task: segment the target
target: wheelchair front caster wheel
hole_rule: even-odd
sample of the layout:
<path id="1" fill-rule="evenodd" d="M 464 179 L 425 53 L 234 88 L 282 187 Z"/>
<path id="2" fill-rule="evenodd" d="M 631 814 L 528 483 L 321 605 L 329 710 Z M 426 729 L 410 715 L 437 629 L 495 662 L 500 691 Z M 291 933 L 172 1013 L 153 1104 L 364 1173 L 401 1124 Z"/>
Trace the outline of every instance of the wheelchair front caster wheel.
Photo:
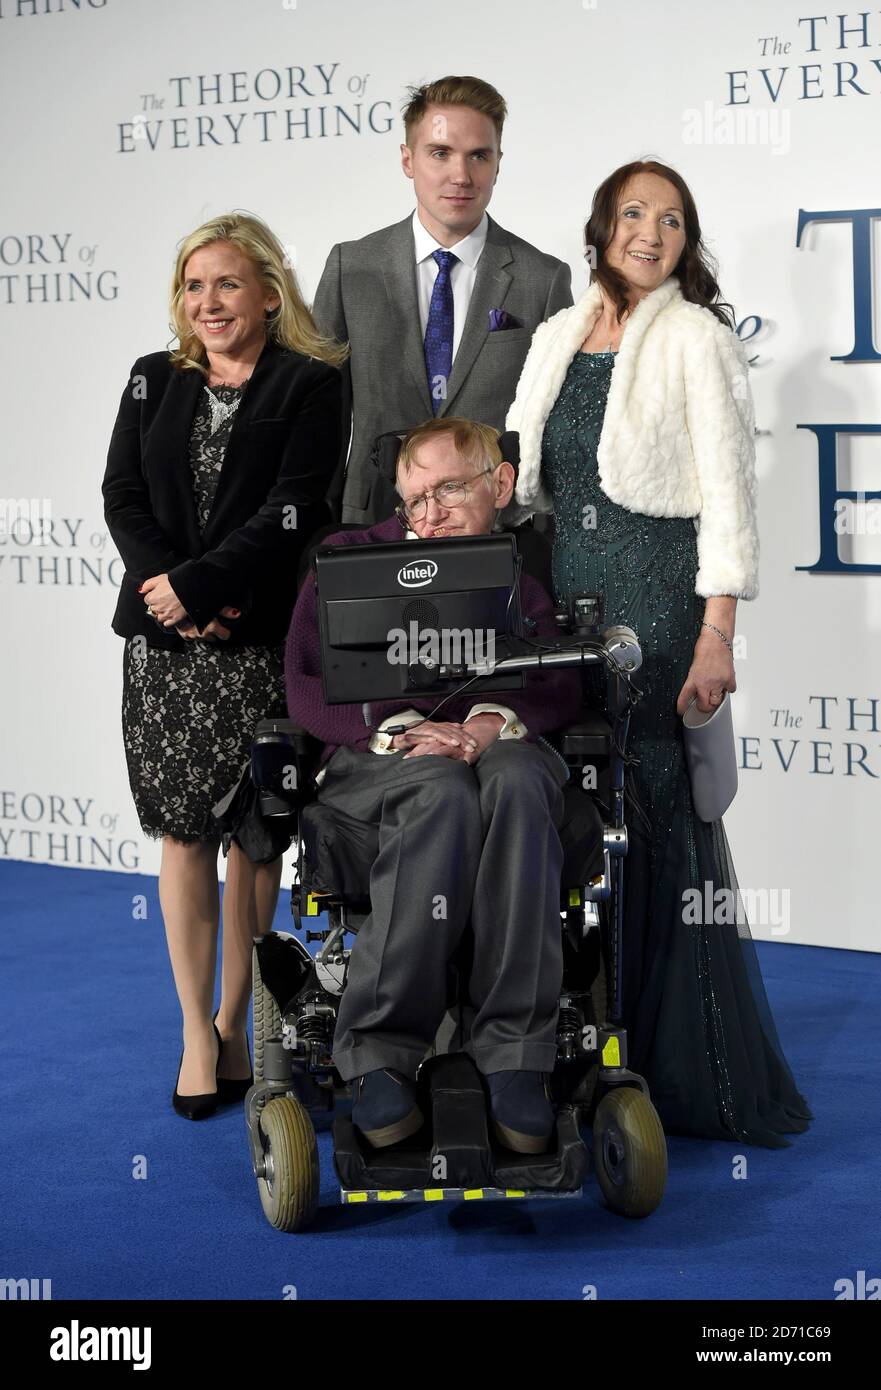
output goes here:
<path id="1" fill-rule="evenodd" d="M 278 1230 L 293 1232 L 304 1229 L 314 1218 L 319 1203 L 319 1163 L 315 1132 L 307 1112 L 300 1102 L 290 1095 L 271 1098 L 263 1108 L 259 1118 L 259 1129 L 265 1164 L 265 1176 L 258 1178 L 258 1190 L 263 1210 L 270 1224 Z"/>
<path id="2" fill-rule="evenodd" d="M 607 1205 L 619 1214 L 639 1218 L 651 1214 L 661 1202 L 667 1179 L 667 1155 L 664 1131 L 653 1104 L 639 1089 L 619 1086 L 606 1094 L 596 1108 L 593 1125 L 593 1158 L 599 1184 Z"/>

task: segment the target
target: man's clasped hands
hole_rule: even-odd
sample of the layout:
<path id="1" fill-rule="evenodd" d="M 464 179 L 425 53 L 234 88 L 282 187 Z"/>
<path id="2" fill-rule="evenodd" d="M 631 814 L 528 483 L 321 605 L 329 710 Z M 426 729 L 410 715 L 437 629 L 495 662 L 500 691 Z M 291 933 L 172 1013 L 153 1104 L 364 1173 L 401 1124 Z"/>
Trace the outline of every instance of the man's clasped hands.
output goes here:
<path id="1" fill-rule="evenodd" d="M 457 758 L 472 765 L 496 738 L 505 721 L 502 715 L 490 712 L 473 715 L 463 723 L 423 721 L 396 735 L 391 746 L 397 750 L 406 749 L 405 758 L 431 754 Z"/>

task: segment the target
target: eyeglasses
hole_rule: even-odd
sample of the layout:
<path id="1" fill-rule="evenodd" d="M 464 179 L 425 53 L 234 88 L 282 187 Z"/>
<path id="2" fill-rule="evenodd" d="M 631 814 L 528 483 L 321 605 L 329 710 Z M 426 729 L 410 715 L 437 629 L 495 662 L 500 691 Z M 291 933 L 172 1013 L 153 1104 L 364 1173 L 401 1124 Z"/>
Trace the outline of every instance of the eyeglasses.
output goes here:
<path id="1" fill-rule="evenodd" d="M 412 522 L 421 520 L 426 514 L 429 500 L 434 499 L 443 509 L 450 509 L 464 505 L 468 501 L 471 490 L 479 478 L 495 472 L 498 465 L 483 469 L 469 481 L 451 480 L 443 483 L 408 503 L 402 503 L 396 507 L 396 513 L 403 521 Z"/>

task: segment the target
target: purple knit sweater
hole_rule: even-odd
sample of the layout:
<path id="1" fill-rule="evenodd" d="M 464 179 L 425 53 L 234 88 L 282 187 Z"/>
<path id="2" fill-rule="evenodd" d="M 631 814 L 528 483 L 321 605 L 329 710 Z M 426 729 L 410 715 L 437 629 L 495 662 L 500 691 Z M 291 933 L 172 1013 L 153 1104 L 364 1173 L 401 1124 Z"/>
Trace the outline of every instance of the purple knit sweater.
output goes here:
<path id="1" fill-rule="evenodd" d="M 325 743 L 322 765 L 341 744 L 366 751 L 372 733 L 364 724 L 361 704 L 327 705 L 324 699 L 321 676 L 321 653 L 314 579 L 310 576 L 304 581 L 295 607 L 286 643 L 285 670 L 289 717 Z M 552 668 L 541 672 L 527 672 L 524 690 L 481 694 L 479 685 L 448 701 L 439 717 L 443 720 L 462 723 L 475 703 L 498 701 L 513 710 L 526 726 L 529 738 L 577 720 L 582 705 L 582 684 L 578 671 Z M 522 616 L 535 619 L 537 637 L 556 638 L 553 604 L 543 587 L 530 576 L 522 573 L 520 583 Z M 367 530 L 336 533 L 325 539 L 324 545 L 352 545 L 399 541 L 402 537 L 400 522 L 394 517 Z M 408 708 L 429 714 L 441 697 L 436 695 L 421 697 L 409 695 L 400 699 L 370 702 L 374 729 L 389 715 Z"/>

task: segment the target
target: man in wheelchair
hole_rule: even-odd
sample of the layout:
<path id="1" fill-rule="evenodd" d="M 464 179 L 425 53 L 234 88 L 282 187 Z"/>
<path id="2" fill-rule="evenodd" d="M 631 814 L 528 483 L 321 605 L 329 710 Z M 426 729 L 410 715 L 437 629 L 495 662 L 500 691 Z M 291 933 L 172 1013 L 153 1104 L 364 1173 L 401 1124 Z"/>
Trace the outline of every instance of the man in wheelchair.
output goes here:
<path id="1" fill-rule="evenodd" d="M 523 690 L 505 692 L 505 704 L 458 695 L 445 703 L 443 720 L 430 719 L 436 696 L 375 703 L 371 728 L 366 728 L 361 704 L 330 706 L 324 702 L 315 584 L 301 588 L 286 645 L 286 679 L 289 716 L 324 743 L 318 798 L 352 845 L 361 847 L 371 908 L 352 949 L 334 1037 L 333 1062 L 343 1080 L 353 1082 L 353 1122 L 374 1148 L 396 1144 L 420 1128 L 423 1120 L 412 1084 L 446 1011 L 447 967 L 470 921 L 474 954 L 468 988 L 474 1011 L 469 1050 L 486 1081 L 491 1122 L 501 1144 L 520 1153 L 544 1153 L 555 1123 L 546 1076 L 554 1068 L 556 1023 L 563 967 L 560 921 L 561 825 L 566 767 L 539 736 L 578 718 L 583 696 L 580 674 L 560 667 L 527 672 Z M 512 496 L 515 468 L 502 458 L 496 429 L 442 416 L 407 434 L 398 455 L 396 484 L 401 500 L 396 516 L 365 531 L 340 532 L 323 544 L 349 545 L 489 533 Z M 519 580 L 523 626 L 539 639 L 556 637 L 552 600 L 538 582 L 524 573 Z"/>

